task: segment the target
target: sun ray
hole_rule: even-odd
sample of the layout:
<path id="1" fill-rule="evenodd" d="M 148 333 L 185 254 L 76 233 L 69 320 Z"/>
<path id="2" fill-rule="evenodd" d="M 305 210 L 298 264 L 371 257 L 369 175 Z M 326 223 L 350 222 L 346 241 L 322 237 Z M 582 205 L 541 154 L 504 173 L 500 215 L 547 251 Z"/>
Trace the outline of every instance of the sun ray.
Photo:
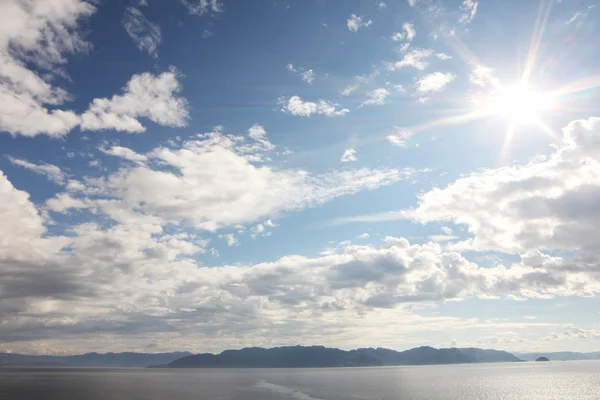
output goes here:
<path id="1" fill-rule="evenodd" d="M 521 77 L 521 85 L 526 86 L 529 82 L 531 74 L 535 66 L 539 50 L 553 4 L 553 0 L 541 0 L 538 11 L 538 15 L 535 23 L 531 41 L 523 73 Z"/>
<path id="2" fill-rule="evenodd" d="M 507 155 L 516 129 L 516 121 L 515 119 L 511 119 L 508 124 L 504 139 L 504 142 L 501 151 L 500 155 L 503 160 Z"/>
<path id="3" fill-rule="evenodd" d="M 560 97 L 581 92 L 593 89 L 600 87 L 600 74 L 587 77 L 569 83 L 550 92 L 551 96 L 556 97 Z"/>

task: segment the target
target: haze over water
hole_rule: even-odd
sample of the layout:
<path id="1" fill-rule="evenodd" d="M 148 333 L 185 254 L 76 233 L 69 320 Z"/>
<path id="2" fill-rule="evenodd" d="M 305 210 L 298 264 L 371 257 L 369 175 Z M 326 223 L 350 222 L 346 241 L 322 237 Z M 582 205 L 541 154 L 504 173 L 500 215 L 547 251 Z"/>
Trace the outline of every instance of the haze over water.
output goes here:
<path id="1" fill-rule="evenodd" d="M 422 400 L 426 399 L 495 400 L 538 399 L 550 400 L 557 399 L 600 399 L 600 361 L 560 362 L 545 363 L 516 363 L 403 367 L 310 369 L 234 369 L 220 370 L 196 369 L 174 370 L 136 369 L 82 369 L 62 368 L 0 369 L 0 399 L 28 400 L 33 399 L 56 400 L 69 399 L 108 400 L 162 400 L 166 399 L 185 400 L 272 400 L 284 399 L 301 400 L 319 399 L 324 400 L 370 399 L 375 400 L 399 399 Z"/>

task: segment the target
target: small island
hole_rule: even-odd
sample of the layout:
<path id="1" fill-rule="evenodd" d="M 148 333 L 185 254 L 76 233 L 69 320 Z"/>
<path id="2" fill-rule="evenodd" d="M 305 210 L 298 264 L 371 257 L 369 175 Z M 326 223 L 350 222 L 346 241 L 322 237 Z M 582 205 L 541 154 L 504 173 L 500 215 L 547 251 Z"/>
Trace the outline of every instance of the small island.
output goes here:
<path id="1" fill-rule="evenodd" d="M 551 361 L 546 357 L 540 357 L 535 360 L 537 362 L 546 362 Z"/>

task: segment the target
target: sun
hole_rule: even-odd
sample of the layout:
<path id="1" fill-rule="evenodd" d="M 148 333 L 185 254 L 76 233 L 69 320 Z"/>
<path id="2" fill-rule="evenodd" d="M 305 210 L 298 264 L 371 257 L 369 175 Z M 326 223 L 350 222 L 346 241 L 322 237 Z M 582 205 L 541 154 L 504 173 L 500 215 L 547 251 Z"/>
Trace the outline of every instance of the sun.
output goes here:
<path id="1" fill-rule="evenodd" d="M 524 85 L 520 85 L 512 88 L 499 88 L 494 92 L 489 94 L 486 103 L 486 112 L 491 115 L 497 115 L 506 119 L 513 123 L 528 122 L 539 120 L 541 112 L 548 111 L 551 105 L 551 96 L 531 89 Z"/>

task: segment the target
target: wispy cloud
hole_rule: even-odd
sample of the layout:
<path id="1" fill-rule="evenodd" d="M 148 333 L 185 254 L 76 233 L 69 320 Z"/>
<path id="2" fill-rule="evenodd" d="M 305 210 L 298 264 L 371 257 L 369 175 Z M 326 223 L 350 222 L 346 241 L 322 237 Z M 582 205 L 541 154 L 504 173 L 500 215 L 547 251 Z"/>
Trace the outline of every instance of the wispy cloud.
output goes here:
<path id="1" fill-rule="evenodd" d="M 123 19 L 123 25 L 126 31 L 139 49 L 146 51 L 156 59 L 158 56 L 158 47 L 162 39 L 160 27 L 158 25 L 151 22 L 145 17 L 139 9 L 132 7 L 128 7 L 125 12 Z"/>
<path id="2" fill-rule="evenodd" d="M 411 131 L 406 129 L 395 127 L 392 133 L 385 138 L 394 145 L 400 147 L 405 148 L 407 147 L 407 143 L 410 138 L 414 136 L 414 133 Z"/>
<path id="3" fill-rule="evenodd" d="M 469 24 L 474 18 L 476 14 L 478 6 L 478 0 L 464 0 L 460 6 L 461 14 L 459 18 L 459 22 L 463 24 Z"/>
<path id="4" fill-rule="evenodd" d="M 179 0 L 188 10 L 192 14 L 203 15 L 207 13 L 217 13 L 223 11 L 223 6 L 220 0 Z"/>
<path id="5" fill-rule="evenodd" d="M 402 27 L 403 27 L 403 32 L 397 32 L 392 35 L 391 39 L 394 41 L 398 41 L 405 40 L 409 42 L 413 40 L 416 36 L 416 31 L 413 24 L 409 23 L 404 23 Z"/>
<path id="6" fill-rule="evenodd" d="M 430 49 L 424 49 L 418 48 L 412 50 L 404 55 L 402 60 L 397 61 L 390 66 L 389 70 L 395 70 L 400 69 L 406 67 L 411 67 L 415 68 L 419 70 L 424 70 L 428 65 L 427 58 L 431 57 L 434 53 L 434 51 Z"/>
<path id="7" fill-rule="evenodd" d="M 372 105 L 380 105 L 385 104 L 387 98 L 390 94 L 389 90 L 384 88 L 378 88 L 368 93 L 368 99 L 363 102 L 359 107 L 367 106 Z"/>
<path id="8" fill-rule="evenodd" d="M 312 84 L 315 79 L 315 72 L 311 69 L 308 70 L 301 73 L 301 79 L 305 82 Z"/>
<path id="9" fill-rule="evenodd" d="M 361 28 L 368 27 L 372 25 L 372 20 L 364 20 L 362 16 L 358 16 L 354 14 L 352 14 L 350 18 L 347 21 L 347 25 L 348 29 L 352 32 L 356 32 Z"/>
<path id="10" fill-rule="evenodd" d="M 61 185 L 65 183 L 66 179 L 65 175 L 60 168 L 54 165 L 45 163 L 39 164 L 32 163 L 26 160 L 10 157 L 9 159 L 13 165 L 16 165 L 38 174 L 46 176 L 46 178 L 55 183 Z"/>

